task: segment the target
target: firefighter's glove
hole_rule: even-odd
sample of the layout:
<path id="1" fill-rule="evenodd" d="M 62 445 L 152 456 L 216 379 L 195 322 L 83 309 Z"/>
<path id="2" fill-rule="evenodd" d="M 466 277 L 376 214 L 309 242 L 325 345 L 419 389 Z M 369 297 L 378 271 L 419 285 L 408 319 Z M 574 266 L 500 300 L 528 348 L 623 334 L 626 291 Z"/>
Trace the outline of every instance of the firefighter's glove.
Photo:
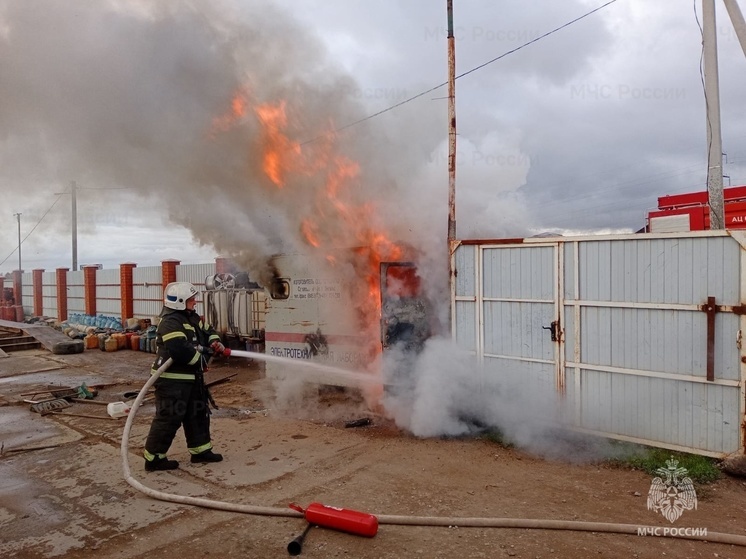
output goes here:
<path id="1" fill-rule="evenodd" d="M 211 347 L 215 355 L 219 355 L 223 353 L 226 349 L 224 345 L 219 341 L 214 341 L 211 345 Z"/>

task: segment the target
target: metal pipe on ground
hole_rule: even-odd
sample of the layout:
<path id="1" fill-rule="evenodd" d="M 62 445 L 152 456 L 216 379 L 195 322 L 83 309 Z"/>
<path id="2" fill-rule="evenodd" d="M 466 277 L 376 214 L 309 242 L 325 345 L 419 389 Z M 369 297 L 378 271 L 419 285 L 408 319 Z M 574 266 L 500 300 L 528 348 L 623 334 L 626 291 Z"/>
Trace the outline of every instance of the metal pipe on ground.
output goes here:
<path id="1" fill-rule="evenodd" d="M 488 517 L 445 517 L 390 515 L 376 515 L 380 524 L 411 526 L 449 527 L 512 528 L 550 530 L 562 530 L 611 533 L 637 535 L 643 530 L 649 536 L 712 542 L 746 547 L 746 536 L 724 533 L 707 531 L 706 536 L 692 533 L 688 536 L 684 530 L 665 530 L 659 526 L 650 526 L 629 524 L 541 519 L 502 518 Z M 150 488 L 142 484 L 131 475 L 129 464 L 128 440 L 133 421 L 142 399 L 157 379 L 173 362 L 169 358 L 145 383 L 132 406 L 132 412 L 128 415 L 123 431 L 120 449 L 124 478 L 126 482 L 139 491 L 153 498 L 164 501 L 238 513 L 267 516 L 304 518 L 303 513 L 292 509 L 232 503 L 203 498 L 168 493 Z M 233 350 L 232 355 L 267 361 L 268 356 L 258 353 Z"/>

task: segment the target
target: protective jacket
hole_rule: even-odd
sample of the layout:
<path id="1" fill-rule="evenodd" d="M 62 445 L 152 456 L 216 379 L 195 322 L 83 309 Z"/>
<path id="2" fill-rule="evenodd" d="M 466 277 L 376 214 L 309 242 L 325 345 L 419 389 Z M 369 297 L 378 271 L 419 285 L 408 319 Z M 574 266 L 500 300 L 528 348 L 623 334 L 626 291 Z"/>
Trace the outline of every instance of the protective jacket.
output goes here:
<path id="1" fill-rule="evenodd" d="M 161 319 L 157 327 L 156 336 L 157 357 L 152 367 L 153 373 L 169 358 L 173 358 L 173 363 L 166 371 L 162 373 L 160 378 L 184 381 L 194 381 L 196 377 L 203 369 L 203 355 L 198 349 L 199 345 L 207 349 L 212 342 L 221 340 L 219 334 L 208 324 L 204 324 L 198 314 L 192 310 L 175 310 L 165 307 L 160 315 Z"/>

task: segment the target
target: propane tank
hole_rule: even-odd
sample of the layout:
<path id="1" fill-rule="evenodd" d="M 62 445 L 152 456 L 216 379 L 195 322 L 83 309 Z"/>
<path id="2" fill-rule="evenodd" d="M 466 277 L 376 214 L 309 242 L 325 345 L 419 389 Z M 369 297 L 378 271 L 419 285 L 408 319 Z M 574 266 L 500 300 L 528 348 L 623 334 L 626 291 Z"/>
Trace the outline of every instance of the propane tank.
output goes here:
<path id="1" fill-rule="evenodd" d="M 378 520 L 376 516 L 371 514 L 348 509 L 325 505 L 320 503 L 312 503 L 304 510 L 296 505 L 290 505 L 291 507 L 303 513 L 306 520 L 311 524 L 316 525 L 366 537 L 372 537 L 377 534 L 378 526 Z"/>

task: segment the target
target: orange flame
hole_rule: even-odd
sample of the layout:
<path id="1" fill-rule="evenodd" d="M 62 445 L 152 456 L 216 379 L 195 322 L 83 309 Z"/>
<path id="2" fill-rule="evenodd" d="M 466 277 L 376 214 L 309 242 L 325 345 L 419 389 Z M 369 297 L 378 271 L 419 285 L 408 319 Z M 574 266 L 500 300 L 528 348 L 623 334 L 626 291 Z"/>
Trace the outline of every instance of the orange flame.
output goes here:
<path id="1" fill-rule="evenodd" d="M 312 246 L 316 248 L 320 248 L 320 243 L 317 232 L 317 229 L 314 223 L 309 220 L 303 220 L 301 226 L 301 231 L 306 241 Z"/>
<path id="2" fill-rule="evenodd" d="M 248 89 L 245 88 L 235 93 L 230 104 L 230 109 L 223 114 L 212 121 L 212 126 L 209 135 L 212 139 L 216 136 L 218 132 L 226 132 L 240 123 L 247 115 L 247 109 L 249 102 L 249 98 Z"/>
<path id="3" fill-rule="evenodd" d="M 263 170 L 268 177 L 277 187 L 282 188 L 285 184 L 287 174 L 299 168 L 299 159 L 301 155 L 301 147 L 299 143 L 292 141 L 284 134 L 283 130 L 287 125 L 287 116 L 285 111 L 286 101 L 282 101 L 274 105 L 267 103 L 255 107 L 255 112 L 260 122 L 263 126 L 263 143 L 264 147 L 263 162 Z"/>
<path id="4" fill-rule="evenodd" d="M 358 309 L 363 329 L 373 333 L 379 329 L 380 307 L 380 262 L 401 260 L 406 252 L 389 238 L 377 223 L 376 206 L 371 200 L 361 200 L 359 185 L 361 170 L 357 162 L 339 153 L 335 134 L 329 131 L 316 137 L 313 142 L 302 144 L 288 137 L 289 120 L 286 101 L 282 100 L 277 102 L 254 103 L 251 109 L 260 126 L 261 134 L 259 140 L 262 170 L 270 183 L 279 189 L 304 187 L 303 195 L 309 197 L 308 214 L 299 217 L 301 238 L 310 246 L 326 252 L 327 262 L 336 266 L 339 258 L 330 251 L 342 244 L 348 247 L 365 247 L 356 251 L 353 264 L 361 281 L 350 287 L 364 292 L 352 294 L 360 303 Z M 213 122 L 213 130 L 224 131 L 248 118 L 250 105 L 248 92 L 245 88 L 233 97 L 230 110 Z M 380 343 L 370 353 L 380 349 Z"/>

